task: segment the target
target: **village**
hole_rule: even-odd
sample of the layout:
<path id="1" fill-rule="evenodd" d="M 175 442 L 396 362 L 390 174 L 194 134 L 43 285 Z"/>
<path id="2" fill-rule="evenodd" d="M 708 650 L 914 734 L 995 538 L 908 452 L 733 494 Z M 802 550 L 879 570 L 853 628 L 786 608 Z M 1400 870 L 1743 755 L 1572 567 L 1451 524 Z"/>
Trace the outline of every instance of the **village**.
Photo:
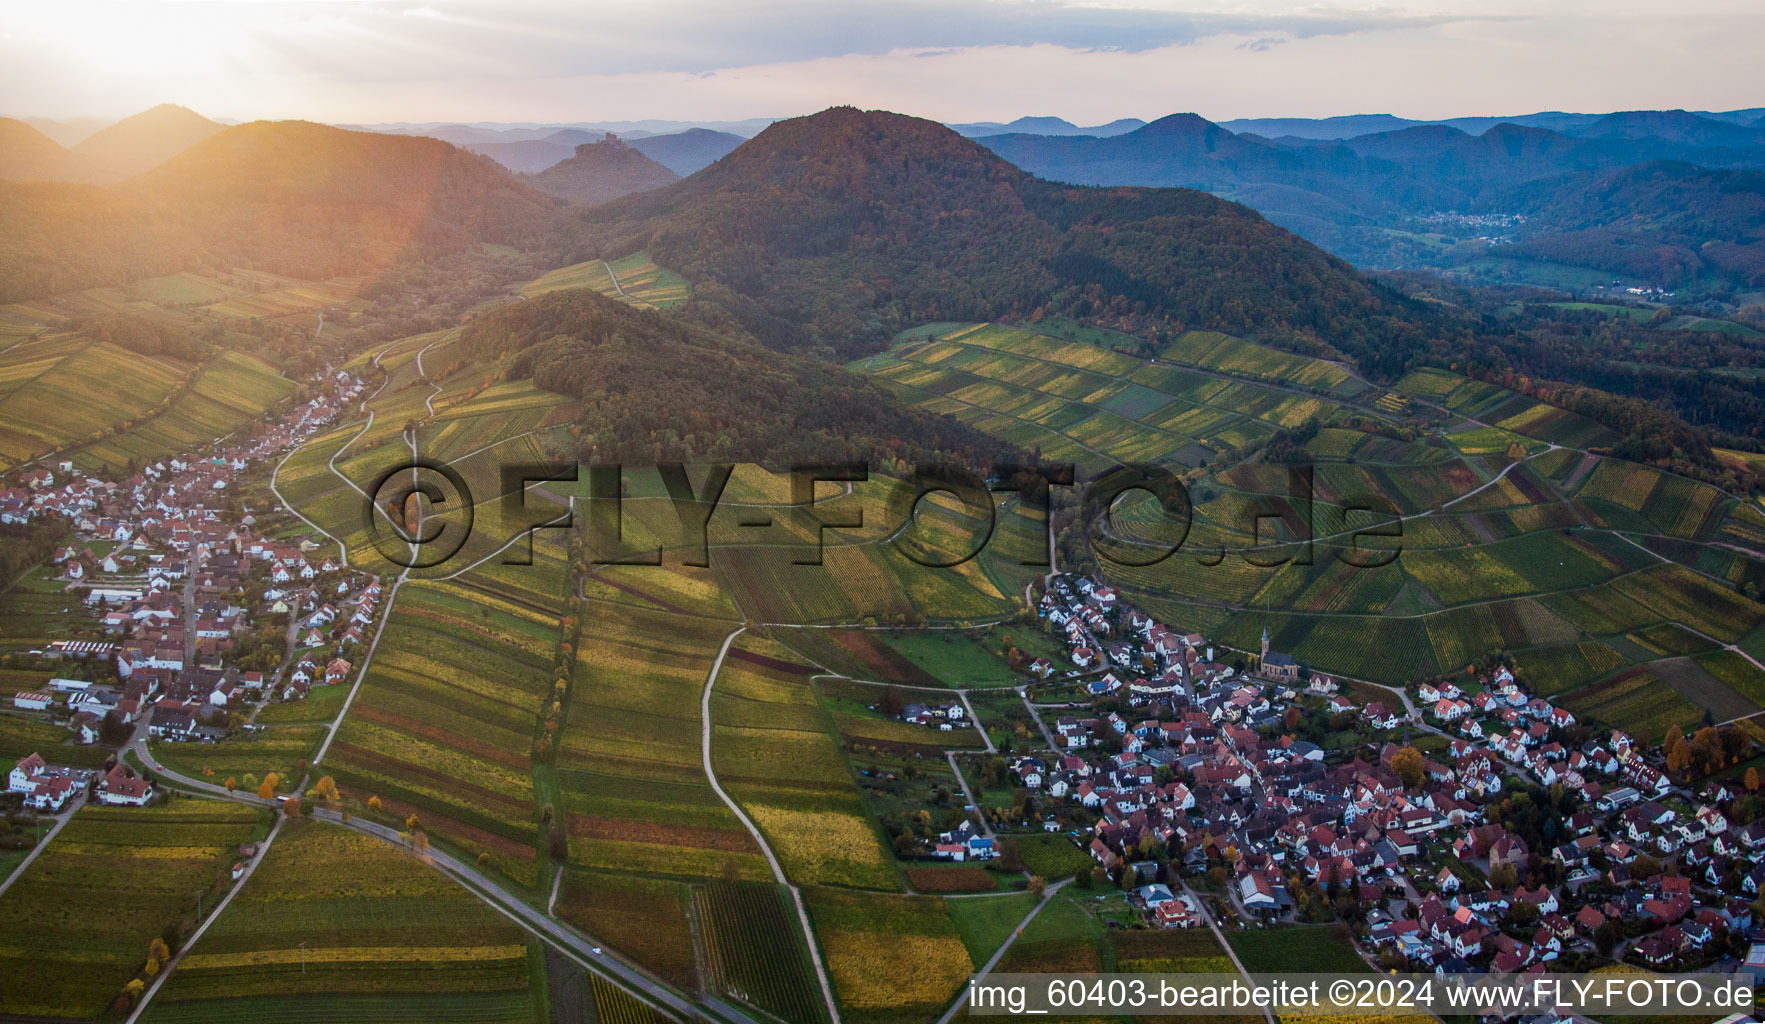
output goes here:
<path id="1" fill-rule="evenodd" d="M 1697 780 L 1752 753 L 1743 733 L 1712 727 L 1652 750 L 1620 731 L 1598 730 L 1536 694 L 1505 664 L 1482 665 L 1472 681 L 1422 680 L 1403 690 L 1322 675 L 1273 647 L 1265 629 L 1259 651 L 1236 652 L 1167 627 L 1088 575 L 1051 575 L 1033 613 L 1069 664 L 1040 656 L 1024 662 L 1023 699 L 1035 720 L 1030 740 L 992 752 L 1020 795 L 1007 818 L 969 802 L 965 818 L 902 853 L 962 863 L 1010 860 L 1015 836 L 1066 836 L 1091 864 L 1080 884 L 1116 893 L 1147 928 L 1277 928 L 1287 924 L 1341 922 L 1351 927 L 1363 958 L 1381 968 L 1451 972 L 1577 970 L 1612 960 L 1671 970 L 1765 966 L 1765 945 L 1751 946 L 1765 865 L 1765 822 L 1757 819 L 1758 774 Z M 0 493 L 0 524 L 64 521 L 70 533 L 48 560 L 79 634 L 25 653 L 45 668 L 40 685 L 12 693 L 4 713 L 66 728 L 64 747 L 33 751 L 10 767 L 7 790 L 33 811 L 68 814 L 83 802 L 140 807 L 160 796 L 124 753 L 149 766 L 147 743 L 249 743 L 259 709 L 354 679 L 382 604 L 382 583 L 311 540 L 265 532 L 237 494 L 240 476 L 287 453 L 337 419 L 365 389 L 346 373 L 324 373 L 309 398 L 279 413 L 253 435 L 143 466 L 119 480 L 85 474 L 69 459 L 19 470 Z M 981 728 L 964 700 L 908 703 L 896 717 L 939 733 Z M 63 763 L 58 748 L 115 747 L 103 764 Z"/>
<path id="2" fill-rule="evenodd" d="M 1688 767 L 1730 765 L 1752 755 L 1751 742 L 1737 730 L 1706 727 L 1690 740 L 1670 733 L 1667 750 L 1649 750 L 1621 731 L 1594 729 L 1535 695 L 1503 664 L 1478 675 L 1474 692 L 1442 681 L 1423 681 L 1405 691 L 1328 678 L 1269 646 L 1233 659 L 1198 635 L 1178 635 L 1088 576 L 1054 575 L 1038 607 L 1039 619 L 1066 648 L 1073 670 L 1038 657 L 1025 691 L 1045 743 L 1000 754 L 1016 787 L 1016 808 L 1004 821 L 970 804 L 971 818 L 927 845 L 927 856 L 980 862 L 1009 851 L 1015 834 L 1069 835 L 1093 862 L 1089 885 L 1121 890 L 1147 927 L 1262 927 L 1338 921 L 1351 925 L 1363 958 L 1381 968 L 1460 973 L 1591 969 L 1610 958 L 1657 970 L 1736 969 L 1765 962 L 1765 944 L 1751 945 L 1765 871 L 1765 821 L 1757 820 L 1758 771 L 1687 785 Z M 942 731 L 966 727 L 962 702 L 911 704 L 901 718 Z"/>
<path id="3" fill-rule="evenodd" d="M 239 499 L 239 480 L 253 467 L 270 465 L 332 422 L 360 396 L 364 384 L 343 371 L 326 372 L 310 384 L 311 397 L 275 413 L 251 436 L 217 441 L 202 452 L 156 460 L 118 480 L 85 474 L 69 459 L 22 468 L 0 492 L 0 525 L 63 522 L 69 538 L 55 548 L 46 571 L 68 596 L 65 610 L 79 639 L 63 639 L 24 653 L 21 659 L 56 668 L 38 685 L 12 694 L 3 713 L 67 728 L 66 745 L 118 748 L 99 770 L 59 764 L 56 748 L 35 751 L 11 768 L 7 789 L 34 810 L 55 813 L 86 797 L 106 805 L 143 805 L 155 800 L 154 786 L 119 756 L 131 748 L 146 760 L 146 742 L 193 743 L 247 742 L 260 727 L 252 723 L 259 709 L 269 703 L 302 700 L 312 688 L 348 681 L 378 610 L 382 589 L 377 577 L 347 568 L 338 555 L 325 556 L 311 539 L 292 541 L 263 533 Z"/>

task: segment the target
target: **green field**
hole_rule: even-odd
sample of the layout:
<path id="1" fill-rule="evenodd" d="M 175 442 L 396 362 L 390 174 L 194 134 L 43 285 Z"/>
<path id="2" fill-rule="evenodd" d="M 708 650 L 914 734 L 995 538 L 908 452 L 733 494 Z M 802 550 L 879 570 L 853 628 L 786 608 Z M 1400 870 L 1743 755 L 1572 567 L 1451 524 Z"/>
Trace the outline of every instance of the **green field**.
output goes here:
<path id="1" fill-rule="evenodd" d="M 639 252 L 608 263 L 597 259 L 556 269 L 521 287 L 521 293 L 529 297 L 561 289 L 588 287 L 607 295 L 616 295 L 635 305 L 665 309 L 683 303 L 690 295 L 690 283 L 672 271 L 657 266 L 646 252 Z"/>
<path id="2" fill-rule="evenodd" d="M 744 636 L 730 649 L 717 678 L 712 697 L 712 765 L 719 781 L 760 829 L 792 883 L 898 890 L 902 885 L 882 836 L 871 821 L 841 752 L 832 720 L 807 682 L 814 669 L 792 659 L 789 651 L 773 642 Z"/>
<path id="3" fill-rule="evenodd" d="M 1765 617 L 1765 608 L 1736 592 L 1758 575 L 1758 563 L 1727 547 L 1682 542 L 1717 540 L 1740 546 L 1765 544 L 1765 518 L 1704 484 L 1577 449 L 1614 444 L 1616 436 L 1591 420 L 1494 385 L 1435 369 L 1416 370 L 1377 396 L 1338 366 L 1207 332 L 1189 332 L 1168 345 L 1157 363 L 1135 357 L 1135 346 L 1048 336 L 1002 325 L 939 325 L 903 332 L 888 352 L 852 364 L 927 411 L 950 413 L 983 430 L 1090 470 L 1117 460 L 1159 460 L 1183 470 L 1194 513 L 1181 552 L 1147 567 L 1104 566 L 1132 600 L 1182 631 L 1203 631 L 1229 649 L 1255 651 L 1265 626 L 1278 649 L 1319 670 L 1394 685 L 1511 651 L 1549 693 L 1567 693 L 1656 656 L 1699 653 L 1698 633 L 1730 643 Z M 1221 456 L 1250 454 L 1276 430 L 1312 422 L 1319 427 L 1304 448 L 1316 462 L 1298 485 L 1286 466 L 1253 459 L 1221 468 Z M 1133 494 L 1111 516 L 1114 532 L 1150 542 L 1163 522 L 1157 503 Z M 932 655 L 912 656 L 930 640 L 910 637 L 892 647 L 924 675 Z M 1401 515 L 1398 540 L 1355 534 Z M 1379 567 L 1350 564 L 1382 550 L 1398 552 Z M 840 657 L 840 663 L 886 668 L 885 658 Z M 1291 542 L 1309 533 L 1318 539 L 1308 552 Z M 828 598 L 828 617 L 852 610 Z M 1403 409 L 1416 418 L 1399 424 L 1387 417 Z M 1645 535 L 1645 550 L 1617 531 Z M 977 662 L 965 674 L 991 683 Z"/>
<path id="4" fill-rule="evenodd" d="M 536 811 L 531 756 L 532 739 L 550 686 L 549 666 L 558 633 L 549 609 L 522 604 L 510 597 L 459 583 L 426 582 L 405 585 L 394 599 L 374 660 L 323 764 L 347 795 L 363 800 L 376 795 L 396 817 L 417 813 L 429 833 L 458 845 L 470 858 L 487 851 L 512 878 L 531 885 L 535 871 Z"/>
<path id="5" fill-rule="evenodd" d="M 153 1004 L 149 1019 L 155 1022 L 226 1018 L 259 1021 L 303 1021 L 346 1010 L 352 1019 L 408 1019 L 443 1012 L 446 1020 L 537 1021 L 544 994 L 531 989 L 538 944 L 521 928 L 409 852 L 334 824 L 309 820 L 286 825 L 238 896 L 182 961 Z"/>
<path id="6" fill-rule="evenodd" d="M 151 940 L 195 917 L 199 895 L 210 906 L 226 888 L 228 867 L 238 859 L 236 847 L 264 834 L 263 811 L 237 804 L 182 797 L 149 809 L 85 806 L 0 899 L 0 976 L 9 980 L 0 990 L 0 1013 L 31 1017 L 94 1018 L 105 1012 L 125 984 L 141 971 Z"/>

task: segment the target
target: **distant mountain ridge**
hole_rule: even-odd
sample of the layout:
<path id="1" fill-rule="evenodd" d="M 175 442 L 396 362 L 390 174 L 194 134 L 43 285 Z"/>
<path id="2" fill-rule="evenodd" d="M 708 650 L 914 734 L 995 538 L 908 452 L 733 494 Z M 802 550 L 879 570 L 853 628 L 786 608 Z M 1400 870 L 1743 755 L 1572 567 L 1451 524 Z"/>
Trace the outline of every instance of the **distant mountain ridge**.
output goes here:
<path id="1" fill-rule="evenodd" d="M 121 180 L 154 168 L 201 142 L 224 130 L 223 126 L 181 106 L 163 104 L 98 130 L 73 147 L 73 151 L 92 164 L 105 180 Z"/>
<path id="2" fill-rule="evenodd" d="M 582 144 L 575 147 L 574 155 L 535 174 L 521 176 L 522 180 L 543 192 L 565 200 L 595 204 L 604 203 L 630 194 L 660 187 L 679 180 L 677 174 L 615 137 L 610 136 L 603 141 Z"/>
<path id="3" fill-rule="evenodd" d="M 1538 182 L 1560 189 L 1593 188 L 1600 178 L 1626 168 L 1667 161 L 1709 170 L 1704 188 L 1677 191 L 1675 195 L 1716 195 L 1727 182 L 1718 172 L 1765 169 L 1765 129 L 1682 111 L 1640 111 L 1582 117 L 1571 131 L 1503 122 L 1473 134 L 1447 124 L 1416 124 L 1335 141 L 1238 133 L 1193 114 L 1172 114 L 1134 131 L 1110 137 L 1013 134 L 984 137 L 976 141 L 1037 176 L 1084 185 L 1178 186 L 1200 189 L 1252 205 L 1272 220 L 1363 267 L 1453 266 L 1478 254 L 1410 240 L 1442 230 L 1441 217 L 1460 218 L 1471 239 L 1489 234 L 1465 218 L 1527 216 L 1526 224 L 1508 220 L 1503 235 L 1529 240 L 1557 230 L 1589 230 L 1584 208 L 1575 228 L 1552 220 L 1558 207 L 1529 208 L 1517 191 Z M 1577 245 L 1514 250 L 1581 254 L 1571 264 L 1605 272 L 1616 265 L 1651 271 L 1631 279 L 1658 286 L 1684 281 L 1687 267 L 1750 282 L 1752 259 L 1639 259 Z M 1682 232 L 1649 244 L 1684 246 L 1694 241 Z M 1380 116 L 1348 119 L 1360 127 L 1397 120 Z M 1670 219 L 1676 211 L 1662 208 L 1653 215 Z M 1724 241 L 1749 245 L 1750 239 L 1723 237 Z M 1643 217 L 1638 207 L 1623 216 Z"/>
<path id="4" fill-rule="evenodd" d="M 747 140 L 738 135 L 699 128 L 695 128 L 678 134 L 652 136 L 631 141 L 631 146 L 665 166 L 676 174 L 684 177 L 695 173 L 731 152 Z"/>
<path id="5" fill-rule="evenodd" d="M 518 182 L 489 160 L 431 139 L 352 132 L 306 122 L 255 122 L 222 130 L 147 173 L 108 188 L 62 182 L 0 185 L 0 234 L 14 243 L 0 248 L 0 301 L 12 301 L 191 269 L 249 267 L 307 279 L 378 274 L 409 258 L 433 259 L 496 243 L 526 250 L 561 250 L 573 228 L 558 201 Z"/>
<path id="6" fill-rule="evenodd" d="M 107 184 L 117 182 L 155 167 L 221 131 L 225 127 L 181 106 L 164 104 L 92 131 L 70 149 L 23 121 L 0 118 L 0 181 L 57 181 Z"/>
<path id="7" fill-rule="evenodd" d="M 1218 122 L 1222 127 L 1239 134 L 1249 133 L 1269 138 L 1288 137 L 1318 140 L 1343 140 L 1362 135 L 1428 125 L 1445 125 L 1472 134 L 1479 134 L 1500 123 L 1544 128 L 1571 134 L 1609 115 L 1555 111 L 1542 111 L 1510 116 L 1472 116 L 1427 120 L 1408 119 L 1388 114 L 1343 115 L 1323 118 L 1275 117 L 1229 119 Z M 1719 112 L 1694 112 L 1698 117 L 1735 124 L 1756 124 L 1765 114 L 1765 108 L 1745 108 Z"/>

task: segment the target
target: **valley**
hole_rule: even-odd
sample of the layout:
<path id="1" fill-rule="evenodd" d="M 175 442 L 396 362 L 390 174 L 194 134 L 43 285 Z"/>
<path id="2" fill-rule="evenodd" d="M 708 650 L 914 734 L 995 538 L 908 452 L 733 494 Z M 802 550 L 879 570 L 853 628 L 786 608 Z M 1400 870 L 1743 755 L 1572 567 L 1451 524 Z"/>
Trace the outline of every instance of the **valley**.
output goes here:
<path id="1" fill-rule="evenodd" d="M 1720 967 L 1750 948 L 1765 707 L 1765 523 L 1756 435 L 1712 430 L 1630 396 L 1493 367 L 1494 336 L 1477 310 L 1392 289 L 1233 204 L 1179 189 L 1071 189 L 1035 178 L 932 122 L 842 108 L 778 125 L 688 179 L 589 206 L 560 203 L 438 141 L 259 123 L 218 133 L 154 173 L 161 199 L 223 181 L 213 211 L 168 217 L 202 258 L 135 277 L 109 256 L 15 284 L 0 317 L 0 505 L 11 584 L 0 596 L 0 751 L 14 764 L 4 852 L 44 844 L 32 861 L 0 859 L 5 972 L 0 1015 L 74 1020 L 363 1019 L 926 1022 L 959 1016 L 977 971 L 1211 972 Z M 367 200 L 274 175 L 255 187 L 224 172 L 302 149 L 371 165 Z M 1152 467 L 1183 485 L 1182 549 L 1139 566 L 1119 556 L 1168 544 L 1170 508 L 1143 489 L 1093 501 L 1116 465 Z M 293 186 L 322 219 L 264 239 L 247 226 Z M 418 460 L 446 467 L 456 493 L 402 501 Z M 405 563 L 452 529 L 463 542 L 437 564 Z M 1034 480 L 1066 463 L 1075 474 L 1041 503 Z M 346 256 L 322 245 L 333 230 L 356 233 Z"/>

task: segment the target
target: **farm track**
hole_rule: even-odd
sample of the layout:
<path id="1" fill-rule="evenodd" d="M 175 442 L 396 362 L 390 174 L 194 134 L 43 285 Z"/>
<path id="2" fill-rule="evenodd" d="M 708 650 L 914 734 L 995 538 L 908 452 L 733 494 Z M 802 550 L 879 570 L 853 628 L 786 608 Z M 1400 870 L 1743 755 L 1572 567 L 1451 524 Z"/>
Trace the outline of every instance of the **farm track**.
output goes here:
<path id="1" fill-rule="evenodd" d="M 701 730 L 703 769 L 713 791 L 743 824 L 765 856 L 777 883 L 786 887 L 790 891 L 832 1024 L 839 1024 L 841 1020 L 823 959 L 799 888 L 790 882 L 774 852 L 763 835 L 741 807 L 721 786 L 714 771 L 712 760 L 712 719 L 710 703 L 716 679 L 732 644 L 748 627 L 744 623 L 726 636 L 708 672 L 701 700 Z"/>
<path id="2" fill-rule="evenodd" d="M 303 443 L 292 450 L 280 460 L 272 474 L 270 486 L 273 493 L 285 508 L 322 535 L 329 538 L 338 545 L 342 563 L 346 568 L 350 566 L 346 542 L 316 524 L 297 509 L 282 495 L 277 486 L 277 475 L 288 460 L 307 446 Z M 371 428 L 374 420 L 374 412 L 367 406 L 385 389 L 389 376 L 375 392 L 362 400 L 358 408 L 368 413 L 368 419 L 361 429 L 332 456 L 328 463 L 331 472 L 348 485 L 372 501 L 355 483 L 336 469 L 335 462 L 338 456 Z M 372 364 L 375 368 L 379 367 L 383 357 L 397 342 L 393 341 L 375 355 Z"/>
<path id="3" fill-rule="evenodd" d="M 1070 880 L 1064 880 L 1049 885 L 1038 902 L 1026 915 L 988 961 L 974 974 L 977 979 L 990 974 L 1023 931 L 1048 903 Z M 964 986 L 953 1003 L 938 1020 L 937 1024 L 948 1024 L 962 1009 L 967 1003 L 970 990 L 969 986 Z M 1271 1015 L 1270 1024 L 1275 1024 Z"/>

